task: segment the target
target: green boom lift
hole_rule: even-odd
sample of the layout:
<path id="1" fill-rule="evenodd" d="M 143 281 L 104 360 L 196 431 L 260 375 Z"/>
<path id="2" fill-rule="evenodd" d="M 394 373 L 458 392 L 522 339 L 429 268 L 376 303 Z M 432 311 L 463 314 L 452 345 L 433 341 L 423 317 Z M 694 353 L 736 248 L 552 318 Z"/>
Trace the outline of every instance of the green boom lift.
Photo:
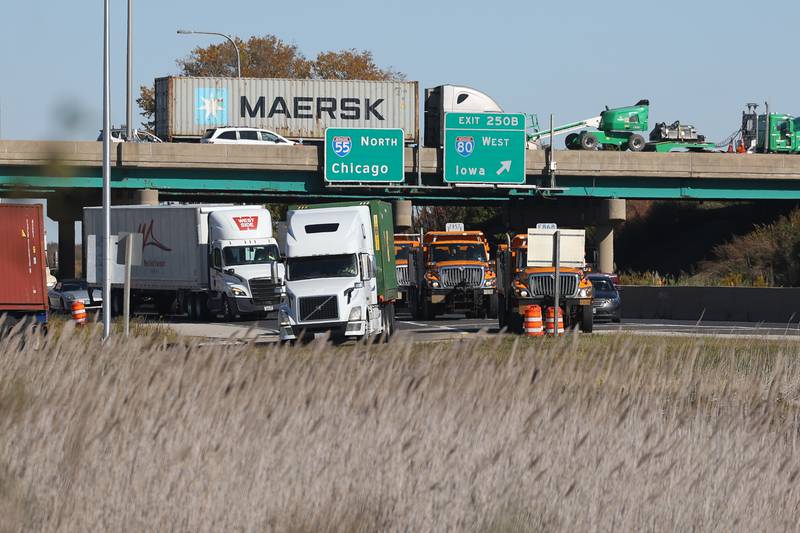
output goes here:
<path id="1" fill-rule="evenodd" d="M 565 139 L 566 148 L 573 150 L 593 150 L 599 148 L 607 150 L 619 150 L 668 152 L 674 149 L 686 149 L 690 151 L 713 150 L 716 146 L 712 143 L 707 143 L 702 135 L 698 135 L 695 128 L 676 122 L 670 125 L 659 123 L 649 136 L 650 142 L 646 142 L 641 132 L 648 131 L 649 101 L 644 99 L 631 106 L 606 109 L 598 116 L 552 128 L 552 135 L 558 135 L 570 132 Z M 535 143 L 551 134 L 550 130 L 538 131 L 538 121 L 534 120 L 534 131 L 528 135 L 528 143 Z M 584 130 L 576 133 L 580 128 L 596 128 L 597 131 Z"/>

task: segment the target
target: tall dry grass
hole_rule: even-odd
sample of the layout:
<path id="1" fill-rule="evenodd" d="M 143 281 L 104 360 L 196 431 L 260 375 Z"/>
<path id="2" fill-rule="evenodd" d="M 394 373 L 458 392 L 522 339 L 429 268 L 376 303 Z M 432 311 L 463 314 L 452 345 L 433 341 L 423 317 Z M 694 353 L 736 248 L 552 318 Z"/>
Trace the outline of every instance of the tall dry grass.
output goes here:
<path id="1" fill-rule="evenodd" d="M 530 342 L 499 336 L 492 340 L 415 345 L 398 340 L 386 346 L 332 348 L 320 342 L 303 347 L 166 345 L 165 340 L 143 336 L 101 344 L 96 334 L 75 335 L 70 326 L 44 340 L 18 331 L 0 339 L 0 531 L 784 531 L 798 528 L 798 406 L 800 379 L 797 346 L 754 341 L 674 340 L 587 336 L 548 342 Z"/>

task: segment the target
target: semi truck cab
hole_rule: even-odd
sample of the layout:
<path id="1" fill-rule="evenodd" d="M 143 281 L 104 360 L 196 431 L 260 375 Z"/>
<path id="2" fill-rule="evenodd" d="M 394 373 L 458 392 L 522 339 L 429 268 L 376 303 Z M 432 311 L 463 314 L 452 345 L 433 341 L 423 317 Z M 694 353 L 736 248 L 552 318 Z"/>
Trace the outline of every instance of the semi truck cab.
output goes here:
<path id="1" fill-rule="evenodd" d="M 266 210 L 235 208 L 211 211 L 208 218 L 210 243 L 210 270 L 211 300 L 221 300 L 212 303 L 211 307 L 221 309 L 224 314 L 249 314 L 276 311 L 286 290 L 283 285 L 284 267 L 280 262 L 280 255 L 277 242 L 272 236 L 271 218 Z"/>
<path id="2" fill-rule="evenodd" d="M 286 245 L 287 298 L 279 312 L 280 340 L 295 340 L 304 332 L 309 333 L 327 331 L 336 337 L 353 338 L 382 334 L 390 335 L 394 328 L 394 302 L 397 296 L 393 226 L 390 204 L 377 201 L 293 207 L 288 211 Z"/>

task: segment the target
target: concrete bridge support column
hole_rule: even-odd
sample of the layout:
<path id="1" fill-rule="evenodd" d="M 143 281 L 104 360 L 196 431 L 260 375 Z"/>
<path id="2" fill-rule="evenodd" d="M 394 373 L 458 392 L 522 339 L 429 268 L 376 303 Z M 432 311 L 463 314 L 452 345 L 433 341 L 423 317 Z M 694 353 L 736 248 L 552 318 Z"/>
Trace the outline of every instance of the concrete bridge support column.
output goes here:
<path id="1" fill-rule="evenodd" d="M 611 273 L 615 271 L 614 252 L 614 226 L 626 219 L 626 204 L 624 199 L 610 199 L 601 201 L 600 220 L 597 227 L 598 263 L 598 270 L 602 272 Z"/>
<path id="2" fill-rule="evenodd" d="M 58 225 L 58 274 L 60 279 L 75 278 L 76 273 L 75 268 L 75 248 L 76 244 L 75 235 L 75 220 L 66 219 L 57 221 Z"/>
<path id="3" fill-rule="evenodd" d="M 81 220 L 82 208 L 86 203 L 84 198 L 79 195 L 71 194 L 61 194 L 47 198 L 47 216 L 58 223 L 58 277 L 62 279 L 75 277 L 76 273 L 75 268 L 75 223 Z"/>
<path id="4" fill-rule="evenodd" d="M 112 205 L 159 205 L 159 193 L 157 189 L 112 189 Z"/>
<path id="5" fill-rule="evenodd" d="M 397 233 L 409 232 L 412 227 L 412 201 L 408 200 L 395 200 L 393 203 L 393 212 L 395 231 Z"/>

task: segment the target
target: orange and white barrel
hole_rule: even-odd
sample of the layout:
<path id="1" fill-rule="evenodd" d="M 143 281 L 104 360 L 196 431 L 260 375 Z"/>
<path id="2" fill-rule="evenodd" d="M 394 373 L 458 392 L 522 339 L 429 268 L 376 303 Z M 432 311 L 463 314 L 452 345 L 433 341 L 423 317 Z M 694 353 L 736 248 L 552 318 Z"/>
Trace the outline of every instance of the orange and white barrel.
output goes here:
<path id="1" fill-rule="evenodd" d="M 558 316 L 557 330 L 555 324 L 555 307 L 547 307 L 545 314 L 545 330 L 547 335 L 551 336 L 555 336 L 557 331 L 557 335 L 564 335 L 563 310 L 560 310 Z"/>
<path id="2" fill-rule="evenodd" d="M 526 336 L 533 337 L 539 337 L 544 335 L 541 307 L 537 305 L 530 305 L 525 309 L 524 318 L 524 331 Z"/>
<path id="3" fill-rule="evenodd" d="M 76 324 L 80 326 L 86 324 L 87 316 L 84 303 L 79 300 L 72 302 L 71 307 L 71 313 L 73 320 L 75 320 Z"/>

